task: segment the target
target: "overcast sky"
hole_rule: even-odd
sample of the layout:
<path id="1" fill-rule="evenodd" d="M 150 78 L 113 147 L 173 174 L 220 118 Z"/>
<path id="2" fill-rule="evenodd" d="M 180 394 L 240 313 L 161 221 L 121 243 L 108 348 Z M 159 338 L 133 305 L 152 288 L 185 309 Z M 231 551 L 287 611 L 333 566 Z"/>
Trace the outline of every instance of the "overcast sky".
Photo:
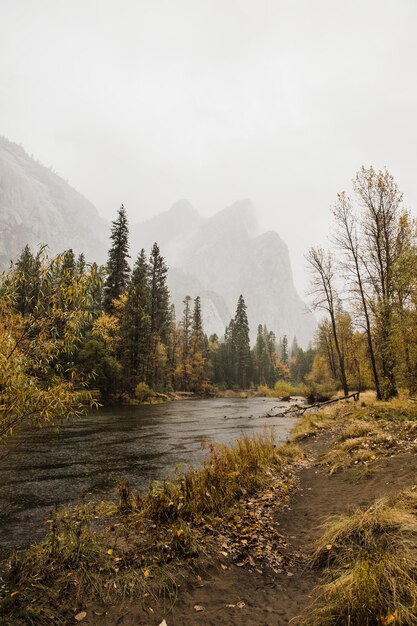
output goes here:
<path id="1" fill-rule="evenodd" d="M 417 0 L 0 0 L 0 132 L 54 169 L 93 202 L 101 214 L 111 219 L 122 201 L 126 205 L 132 222 L 144 219 L 168 208 L 180 198 L 187 198 L 206 216 L 242 198 L 250 198 L 257 208 L 262 228 L 277 230 L 289 246 L 296 282 L 303 296 L 306 290 L 304 253 L 310 244 L 323 243 L 329 226 L 329 209 L 338 191 L 349 188 L 352 177 L 362 164 L 389 168 L 405 194 L 406 205 L 415 212 L 417 198 Z"/>

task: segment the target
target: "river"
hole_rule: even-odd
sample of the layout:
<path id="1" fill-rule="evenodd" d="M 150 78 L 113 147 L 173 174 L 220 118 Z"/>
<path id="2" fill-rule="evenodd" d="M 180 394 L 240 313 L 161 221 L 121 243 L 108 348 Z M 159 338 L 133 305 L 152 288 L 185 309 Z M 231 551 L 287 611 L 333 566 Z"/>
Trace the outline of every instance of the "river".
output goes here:
<path id="1" fill-rule="evenodd" d="M 274 426 L 277 441 L 285 441 L 296 418 L 268 418 L 264 415 L 273 407 L 278 405 L 277 399 L 253 398 L 245 399 L 188 400 L 150 406 L 129 406 L 105 408 L 65 423 L 59 427 L 48 427 L 38 430 L 26 429 L 14 435 L 0 447 L 0 547 L 6 550 L 31 543 L 43 537 L 47 529 L 46 520 L 53 509 L 87 498 L 112 497 L 118 478 L 128 478 L 133 488 L 144 490 L 152 480 L 164 478 L 172 474 L 179 464 L 200 465 L 207 453 L 204 443 L 208 440 L 230 444 L 242 434 L 260 432 L 266 427 Z"/>

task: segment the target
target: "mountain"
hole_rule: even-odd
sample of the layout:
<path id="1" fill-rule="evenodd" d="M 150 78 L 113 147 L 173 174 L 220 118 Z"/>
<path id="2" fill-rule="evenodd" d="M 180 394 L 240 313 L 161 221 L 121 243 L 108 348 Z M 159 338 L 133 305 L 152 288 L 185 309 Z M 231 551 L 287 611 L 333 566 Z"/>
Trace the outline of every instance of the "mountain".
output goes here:
<path id="1" fill-rule="evenodd" d="M 250 201 L 242 200 L 208 218 L 203 217 L 187 200 L 180 200 L 168 210 L 149 220 L 131 226 L 131 250 L 132 260 L 143 246 L 148 253 L 153 243 L 157 242 L 170 267 L 168 282 L 178 319 L 182 316 L 183 300 L 186 295 L 201 297 L 204 324 L 207 332 L 221 335 L 234 313 L 238 296 L 243 293 L 248 309 L 248 316 L 253 340 L 259 323 L 265 324 L 279 337 L 286 333 L 290 340 L 296 335 L 299 344 L 305 346 L 312 338 L 315 327 L 314 317 L 299 297 L 294 285 L 287 247 L 276 232 L 259 233 L 255 209 Z M 84 252 L 87 259 L 105 263 L 109 241 L 110 224 L 101 218 L 93 205 L 58 175 L 29 156 L 21 147 L 0 136 L 0 269 L 5 269 L 28 242 L 35 251 L 40 244 L 48 244 L 52 254 L 72 247 L 76 253 Z"/>
<path id="2" fill-rule="evenodd" d="M 52 254 L 71 247 L 78 253 L 84 252 L 87 258 L 100 262 L 104 261 L 108 244 L 108 223 L 100 217 L 96 209 L 90 202 L 58 175 L 32 158 L 18 145 L 0 136 L 0 266 L 3 270 L 28 242 L 35 251 L 40 244 L 48 244 Z"/>
<path id="3" fill-rule="evenodd" d="M 295 335 L 300 345 L 306 346 L 313 336 L 316 324 L 314 316 L 298 295 L 294 285 L 287 246 L 275 231 L 259 234 L 255 208 L 249 200 L 242 200 L 208 218 L 202 218 L 186 199 L 174 204 L 171 209 L 141 224 L 137 224 L 132 231 L 132 249 L 148 248 L 157 240 L 171 268 L 169 275 L 169 286 L 176 309 L 177 317 L 181 317 L 184 295 L 201 296 L 203 316 L 207 333 L 222 334 L 234 313 L 238 297 L 242 293 L 248 308 L 248 316 L 253 341 L 258 323 L 263 323 L 279 337 L 286 333 L 291 340 Z"/>

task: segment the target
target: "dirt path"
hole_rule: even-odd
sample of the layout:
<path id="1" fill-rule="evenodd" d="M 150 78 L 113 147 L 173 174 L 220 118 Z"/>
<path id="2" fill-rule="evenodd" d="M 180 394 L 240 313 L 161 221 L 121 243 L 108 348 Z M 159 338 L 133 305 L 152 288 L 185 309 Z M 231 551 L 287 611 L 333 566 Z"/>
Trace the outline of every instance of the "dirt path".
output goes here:
<path id="1" fill-rule="evenodd" d="M 375 462 L 373 473 L 366 477 L 360 477 L 354 469 L 329 476 L 314 465 L 314 460 L 330 443 L 324 440 L 309 444 L 309 453 L 313 458 L 310 466 L 299 471 L 299 486 L 292 495 L 288 504 L 275 513 L 274 522 L 285 538 L 292 565 L 278 574 L 268 571 L 262 574 L 250 567 L 238 567 L 230 562 L 224 570 L 220 565 L 214 566 L 202 576 L 201 580 L 196 577 L 180 590 L 177 598 L 149 602 L 149 606 L 130 604 L 124 607 L 113 607 L 104 615 L 89 618 L 85 623 L 104 626 L 116 625 L 127 626 L 158 626 L 165 618 L 167 626 L 239 626 L 282 626 L 297 622 L 296 618 L 307 605 L 311 591 L 318 582 L 318 574 L 308 568 L 306 556 L 312 543 L 320 535 L 320 524 L 329 515 L 346 512 L 357 506 L 369 505 L 374 499 L 413 485 L 416 479 L 416 457 L 411 453 L 401 453 Z M 195 611 L 196 606 L 203 607 L 202 611 Z"/>

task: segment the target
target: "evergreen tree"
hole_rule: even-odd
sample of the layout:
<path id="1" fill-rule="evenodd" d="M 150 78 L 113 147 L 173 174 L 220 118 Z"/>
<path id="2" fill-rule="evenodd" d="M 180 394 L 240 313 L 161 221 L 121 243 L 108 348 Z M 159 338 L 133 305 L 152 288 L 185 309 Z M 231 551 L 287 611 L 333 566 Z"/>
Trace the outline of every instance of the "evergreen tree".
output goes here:
<path id="1" fill-rule="evenodd" d="M 24 316 L 32 313 L 36 306 L 40 287 L 40 268 L 39 257 L 34 257 L 28 245 L 26 245 L 15 265 L 15 279 L 16 283 L 15 294 L 15 308 Z"/>
<path id="2" fill-rule="evenodd" d="M 191 369 L 190 357 L 191 351 L 191 329 L 192 325 L 191 302 L 191 297 L 187 295 L 182 302 L 184 306 L 182 319 L 180 324 L 181 332 L 181 356 L 180 363 L 177 370 L 177 376 L 181 388 L 186 391 L 189 391 L 190 387 Z"/>
<path id="3" fill-rule="evenodd" d="M 160 253 L 158 245 L 155 242 L 151 251 L 149 264 L 150 288 L 150 346 L 147 381 L 149 386 L 153 387 L 157 384 L 160 384 L 163 376 L 163 370 L 168 361 L 166 350 L 164 345 L 167 341 L 168 336 L 170 316 L 169 315 L 169 293 L 167 285 L 167 275 L 168 269 L 164 259 Z"/>
<path id="4" fill-rule="evenodd" d="M 122 293 L 126 291 L 129 281 L 130 269 L 128 261 L 129 255 L 129 233 L 127 215 L 123 203 L 118 211 L 118 217 L 112 222 L 111 237 L 112 245 L 108 253 L 107 274 L 104 289 L 104 308 L 107 313 L 111 313 L 114 311 L 113 300 L 117 299 Z"/>
<path id="5" fill-rule="evenodd" d="M 121 324 L 121 349 L 124 377 L 126 388 L 131 394 L 134 390 L 137 384 L 145 381 L 150 344 L 150 299 L 149 268 L 144 250 L 142 249 L 135 263 L 127 293 L 127 297 Z"/>
<path id="6" fill-rule="evenodd" d="M 264 334 L 264 330 L 262 324 L 259 324 L 257 330 L 257 335 L 253 358 L 254 371 L 253 372 L 254 376 L 254 380 L 253 382 L 257 385 L 262 385 L 266 384 L 265 358 L 266 348 Z"/>
<path id="7" fill-rule="evenodd" d="M 288 340 L 287 335 L 284 335 L 282 339 L 281 346 L 281 361 L 284 365 L 288 365 L 288 359 L 289 361 L 288 354 Z"/>
<path id="8" fill-rule="evenodd" d="M 151 324 L 151 334 L 159 336 L 162 340 L 166 340 L 167 329 L 169 318 L 169 293 L 167 285 L 167 275 L 168 269 L 164 259 L 160 253 L 158 245 L 154 242 L 150 257 L 150 274 L 151 304 L 150 308 Z"/>
<path id="9" fill-rule="evenodd" d="M 194 301 L 191 339 L 192 349 L 191 364 L 192 386 L 192 390 L 198 393 L 202 393 L 207 382 L 206 377 L 206 360 L 205 337 L 202 324 L 201 305 L 201 300 L 199 296 L 197 296 Z"/>
<path id="10" fill-rule="evenodd" d="M 84 274 L 86 266 L 85 256 L 84 253 L 80 253 L 77 259 L 76 266 L 76 268 L 79 275 Z"/>
<path id="11" fill-rule="evenodd" d="M 201 305 L 201 301 L 200 296 L 197 296 L 194 301 L 193 317 L 192 322 L 192 334 L 191 336 L 192 350 L 194 354 L 199 351 L 203 353 L 204 347 L 204 335 L 202 322 Z"/>
<path id="12" fill-rule="evenodd" d="M 239 295 L 232 333 L 235 379 L 240 388 L 246 388 L 249 382 L 249 378 L 251 362 L 250 353 L 249 326 L 246 312 L 247 308 L 242 295 Z"/>

